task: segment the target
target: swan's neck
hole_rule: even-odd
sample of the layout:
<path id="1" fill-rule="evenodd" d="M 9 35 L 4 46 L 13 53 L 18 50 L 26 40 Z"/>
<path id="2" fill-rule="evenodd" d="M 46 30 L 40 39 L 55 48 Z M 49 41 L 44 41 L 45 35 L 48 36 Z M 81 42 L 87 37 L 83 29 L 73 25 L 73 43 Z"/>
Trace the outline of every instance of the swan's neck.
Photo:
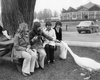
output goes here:
<path id="1" fill-rule="evenodd" d="M 66 45 L 68 51 L 69 51 L 73 58 L 79 57 L 77 55 L 73 53 L 73 51 L 68 47 L 70 46 Z"/>

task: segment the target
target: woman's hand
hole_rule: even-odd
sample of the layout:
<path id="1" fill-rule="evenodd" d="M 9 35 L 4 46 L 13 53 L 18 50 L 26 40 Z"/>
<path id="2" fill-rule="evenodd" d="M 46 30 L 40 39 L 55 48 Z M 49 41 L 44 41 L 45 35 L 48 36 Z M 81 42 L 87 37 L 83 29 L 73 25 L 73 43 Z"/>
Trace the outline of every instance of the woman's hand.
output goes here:
<path id="1" fill-rule="evenodd" d="M 28 45 L 27 48 L 31 48 L 31 45 Z"/>
<path id="2" fill-rule="evenodd" d="M 34 39 L 33 37 L 31 41 L 34 42 L 38 37 L 39 36 L 35 36 Z"/>
<path id="3" fill-rule="evenodd" d="M 31 48 L 28 48 L 24 51 L 28 52 L 30 49 Z"/>
<path id="4" fill-rule="evenodd" d="M 58 43 L 60 43 L 60 41 L 56 39 L 54 41 Z"/>

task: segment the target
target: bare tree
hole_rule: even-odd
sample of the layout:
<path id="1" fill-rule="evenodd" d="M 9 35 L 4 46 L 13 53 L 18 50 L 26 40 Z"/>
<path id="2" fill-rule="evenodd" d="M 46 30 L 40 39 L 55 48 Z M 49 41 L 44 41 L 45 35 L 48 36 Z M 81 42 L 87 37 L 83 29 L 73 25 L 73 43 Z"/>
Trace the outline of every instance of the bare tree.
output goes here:
<path id="1" fill-rule="evenodd" d="M 52 13 L 50 9 L 44 9 L 43 12 L 43 18 L 44 20 L 48 18 L 51 18 L 52 17 Z"/>
<path id="2" fill-rule="evenodd" d="M 14 35 L 18 27 L 19 23 L 24 22 L 25 22 L 29 25 L 29 29 L 31 29 L 34 17 L 34 12 L 35 4 L 36 0 L 1 0 L 1 4 L 2 8 L 1 7 L 2 13 L 2 22 L 4 27 L 8 30 L 10 34 Z"/>
<path id="3" fill-rule="evenodd" d="M 34 12 L 34 19 L 38 18 L 37 17 L 37 12 Z"/>
<path id="4" fill-rule="evenodd" d="M 37 18 L 40 20 L 44 19 L 43 18 L 43 12 L 41 11 L 39 11 L 37 15 Z"/>
<path id="5" fill-rule="evenodd" d="M 58 15 L 57 11 L 54 11 L 54 17 L 58 17 Z"/>

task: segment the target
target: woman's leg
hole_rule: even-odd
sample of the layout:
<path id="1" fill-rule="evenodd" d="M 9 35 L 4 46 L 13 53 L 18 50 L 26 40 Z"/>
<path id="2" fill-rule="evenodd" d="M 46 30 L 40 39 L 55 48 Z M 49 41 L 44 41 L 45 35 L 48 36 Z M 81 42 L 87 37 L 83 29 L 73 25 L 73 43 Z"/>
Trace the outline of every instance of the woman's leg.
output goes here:
<path id="1" fill-rule="evenodd" d="M 51 62 L 50 61 L 50 49 L 49 44 L 47 44 L 45 45 L 45 49 L 47 56 L 47 63 Z"/>
<path id="2" fill-rule="evenodd" d="M 24 58 L 23 64 L 22 67 L 22 72 L 29 74 L 30 74 L 30 66 L 31 56 L 28 52 L 24 51 L 22 51 L 22 58 Z"/>
<path id="3" fill-rule="evenodd" d="M 38 57 L 39 55 L 39 63 L 42 69 L 43 67 L 44 69 L 44 60 L 46 56 L 46 53 L 44 49 L 42 48 L 43 49 L 39 49 L 37 50 L 39 54 Z"/>
<path id="4" fill-rule="evenodd" d="M 34 72 L 35 64 L 37 56 L 37 52 L 34 50 L 33 52 L 30 48 L 28 52 L 31 56 L 31 60 L 30 65 L 30 72 L 34 73 L 32 72 Z"/>
<path id="5" fill-rule="evenodd" d="M 65 46 L 61 43 L 56 43 L 57 46 L 60 46 L 60 53 L 59 57 L 62 59 L 66 59 L 67 54 L 67 50 Z"/>
<path id="6" fill-rule="evenodd" d="M 50 63 L 54 63 L 54 46 L 50 45 L 49 46 L 50 54 L 49 52 L 50 58 Z"/>

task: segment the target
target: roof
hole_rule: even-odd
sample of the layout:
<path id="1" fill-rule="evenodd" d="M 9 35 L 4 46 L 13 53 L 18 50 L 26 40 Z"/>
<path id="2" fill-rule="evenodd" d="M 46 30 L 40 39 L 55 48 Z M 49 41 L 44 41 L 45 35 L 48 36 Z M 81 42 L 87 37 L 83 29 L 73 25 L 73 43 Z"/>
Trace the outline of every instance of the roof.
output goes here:
<path id="1" fill-rule="evenodd" d="M 63 13 L 67 12 L 67 10 L 63 8 L 62 9 L 61 13 L 62 12 Z"/>
<path id="2" fill-rule="evenodd" d="M 96 10 L 100 10 L 100 5 L 92 3 L 93 2 L 90 2 L 84 5 L 79 6 L 77 9 L 75 9 L 71 7 L 70 6 L 67 10 L 63 8 L 62 11 L 62 13 L 71 12 L 77 11 L 81 11 L 92 10 L 90 11 Z"/>
<path id="3" fill-rule="evenodd" d="M 84 5 L 82 5 L 88 9 L 94 6 L 95 5 L 97 5 L 91 2 L 88 3 Z"/>
<path id="4" fill-rule="evenodd" d="M 82 10 L 87 10 L 89 9 L 83 6 L 81 6 L 77 8 L 77 11 Z"/>
<path id="5" fill-rule="evenodd" d="M 87 10 L 91 11 L 100 11 L 100 7 L 97 5 L 95 5 L 93 6 Z"/>
<path id="6" fill-rule="evenodd" d="M 91 9 L 92 10 L 93 8 L 93 11 L 95 7 L 97 9 L 95 10 L 100 10 L 100 5 L 95 4 L 91 2 L 88 3 L 84 5 L 79 6 L 77 9 L 77 11 L 84 10 L 82 11 L 86 10 L 90 10 Z"/>
<path id="7" fill-rule="evenodd" d="M 69 7 L 67 11 L 68 12 L 72 12 L 76 11 L 74 8 L 70 7 Z"/>

